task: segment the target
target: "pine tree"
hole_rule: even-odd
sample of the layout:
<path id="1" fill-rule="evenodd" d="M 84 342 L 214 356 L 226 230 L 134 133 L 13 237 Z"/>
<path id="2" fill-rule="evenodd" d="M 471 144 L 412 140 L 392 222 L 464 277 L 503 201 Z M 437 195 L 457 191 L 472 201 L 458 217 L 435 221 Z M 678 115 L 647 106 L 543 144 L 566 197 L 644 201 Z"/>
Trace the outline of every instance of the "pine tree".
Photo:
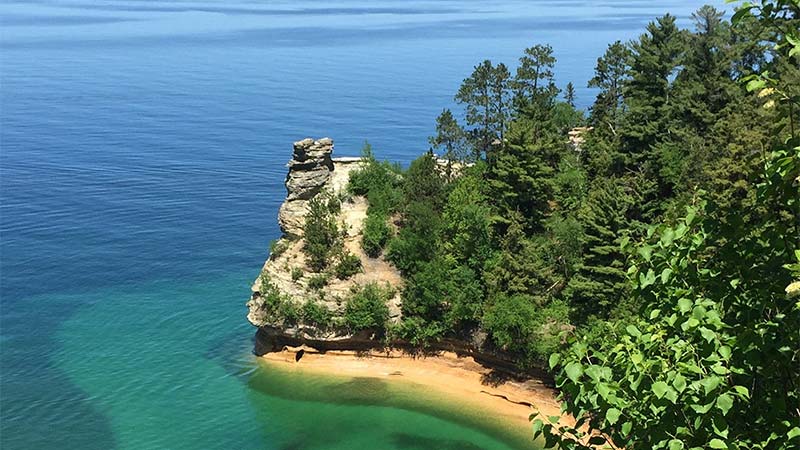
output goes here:
<path id="1" fill-rule="evenodd" d="M 564 96 L 565 102 L 571 107 L 575 108 L 575 103 L 576 95 L 574 86 L 572 82 L 568 82 L 565 89 Z"/>
<path id="2" fill-rule="evenodd" d="M 612 137 L 616 136 L 620 119 L 624 110 L 623 95 L 623 89 L 628 78 L 631 52 L 626 46 L 619 41 L 609 45 L 604 55 L 597 59 L 594 77 L 588 81 L 588 87 L 595 87 L 601 89 L 591 109 L 590 122 L 595 128 L 595 134 Z"/>
<path id="3" fill-rule="evenodd" d="M 429 142 L 434 150 L 438 150 L 440 155 L 447 161 L 446 169 L 447 169 L 446 177 L 449 181 L 452 175 L 452 167 L 454 162 L 467 160 L 467 147 L 465 131 L 459 124 L 449 109 L 444 109 L 440 115 L 436 118 L 436 135 L 429 138 Z"/>
<path id="4" fill-rule="evenodd" d="M 501 142 L 510 116 L 509 93 L 510 74 L 504 64 L 500 64 L 495 68 L 489 59 L 474 67 L 473 73 L 463 81 L 455 97 L 455 101 L 465 106 L 467 125 L 471 127 L 469 134 L 473 144 L 476 159 L 490 151 L 494 142 L 499 140 Z"/>
<path id="5" fill-rule="evenodd" d="M 607 316 L 611 308 L 623 299 L 627 292 L 627 281 L 625 273 L 625 258 L 620 249 L 621 238 L 630 225 L 627 215 L 632 200 L 624 191 L 618 180 L 597 178 L 590 189 L 587 201 L 579 215 L 584 231 L 584 256 L 574 275 L 568 282 L 564 295 L 570 299 L 577 317 L 583 319 L 593 316 Z"/>
<path id="6" fill-rule="evenodd" d="M 552 197 L 552 167 L 546 162 L 547 150 L 542 144 L 534 142 L 526 128 L 511 129 L 509 143 L 491 159 L 485 176 L 488 196 L 500 215 L 502 222 L 506 223 L 513 212 L 521 213 L 525 220 L 526 229 L 535 230 L 541 229 L 541 222 L 549 211 L 549 202 Z"/>
<path id="7" fill-rule="evenodd" d="M 665 161 L 673 156 L 675 148 L 671 146 L 659 147 L 668 133 L 669 125 L 668 115 L 672 92 L 672 79 L 681 61 L 681 53 L 685 42 L 684 33 L 677 28 L 674 17 L 668 14 L 649 24 L 646 33 L 636 42 L 632 44 L 630 80 L 625 86 L 624 93 L 627 110 L 621 134 L 621 147 L 626 171 L 644 172 L 646 177 L 656 180 L 656 189 L 645 194 L 645 203 L 642 208 L 645 219 L 652 219 L 662 213 L 663 202 L 660 200 L 672 197 L 671 185 L 662 179 L 661 169 Z"/>

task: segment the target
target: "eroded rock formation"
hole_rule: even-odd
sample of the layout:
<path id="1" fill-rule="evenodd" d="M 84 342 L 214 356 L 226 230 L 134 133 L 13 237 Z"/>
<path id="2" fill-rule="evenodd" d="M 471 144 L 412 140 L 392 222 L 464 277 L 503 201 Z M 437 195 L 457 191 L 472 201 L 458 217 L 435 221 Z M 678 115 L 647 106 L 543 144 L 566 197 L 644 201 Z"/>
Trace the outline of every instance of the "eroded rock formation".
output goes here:
<path id="1" fill-rule="evenodd" d="M 295 237 L 301 236 L 308 201 L 321 191 L 330 179 L 334 166 L 331 155 L 333 151 L 333 141 L 329 138 L 324 138 L 316 141 L 309 138 L 294 143 L 293 159 L 287 164 L 289 169 L 285 184 L 287 189 L 287 198 L 280 208 L 278 218 L 279 224 L 284 234 Z"/>

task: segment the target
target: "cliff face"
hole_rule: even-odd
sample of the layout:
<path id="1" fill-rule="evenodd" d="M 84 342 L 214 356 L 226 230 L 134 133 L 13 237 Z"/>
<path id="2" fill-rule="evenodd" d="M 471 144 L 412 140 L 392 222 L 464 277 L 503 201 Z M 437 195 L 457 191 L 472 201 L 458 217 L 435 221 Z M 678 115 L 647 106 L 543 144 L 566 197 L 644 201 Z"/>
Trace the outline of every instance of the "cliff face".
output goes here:
<path id="1" fill-rule="evenodd" d="M 259 335 L 325 342 L 350 342 L 343 347 L 353 347 L 356 341 L 362 341 L 365 345 L 371 342 L 369 334 L 357 336 L 350 334 L 342 327 L 329 327 L 322 329 L 297 321 L 288 323 L 272 311 L 263 292 L 267 280 L 290 302 L 298 308 L 312 299 L 325 308 L 335 317 L 341 317 L 343 310 L 343 301 L 353 287 L 375 282 L 392 286 L 397 293 L 387 304 L 392 322 L 400 319 L 400 301 L 399 288 L 402 282 L 399 272 L 382 258 L 369 258 L 359 246 L 368 204 L 364 197 L 346 195 L 346 189 L 351 172 L 361 166 L 361 158 L 333 158 L 333 140 L 326 138 L 315 140 L 308 138 L 294 143 L 293 159 L 288 163 L 288 174 L 286 180 L 287 196 L 279 211 L 279 225 L 284 235 L 274 245 L 270 256 L 252 287 L 252 295 L 248 305 L 248 321 L 260 328 Z M 304 251 L 303 229 L 310 199 L 326 191 L 343 199 L 337 220 L 344 231 L 343 242 L 344 250 L 359 257 L 363 271 L 345 280 L 315 272 L 308 268 Z M 327 276 L 327 285 L 321 289 L 315 288 L 313 279 Z"/>
<path id="2" fill-rule="evenodd" d="M 399 271 L 382 257 L 370 258 L 362 250 L 360 244 L 368 203 L 364 197 L 347 195 L 347 190 L 350 174 L 362 166 L 361 158 L 332 158 L 333 141 L 327 138 L 316 140 L 308 138 L 294 144 L 293 158 L 288 164 L 289 171 L 286 180 L 287 198 L 280 208 L 279 222 L 283 235 L 273 246 L 271 253 L 252 287 L 252 294 L 248 304 L 248 320 L 257 328 L 255 353 L 260 354 L 278 350 L 285 346 L 309 346 L 321 350 L 346 350 L 365 351 L 382 348 L 385 343 L 368 330 L 351 334 L 340 320 L 344 314 L 345 300 L 355 287 L 375 283 L 393 288 L 396 294 L 386 302 L 389 312 L 389 323 L 398 323 L 401 318 L 401 292 L 403 281 Z M 359 257 L 363 270 L 349 278 L 342 280 L 324 273 L 315 273 L 308 267 L 303 249 L 304 245 L 303 230 L 310 200 L 326 191 L 342 199 L 341 209 L 336 218 L 343 233 L 342 251 Z M 476 331 L 472 336 L 455 339 L 444 339 L 431 343 L 428 350 L 444 350 L 474 357 L 476 361 L 502 371 L 517 372 L 512 358 L 490 345 L 484 332 Z M 286 314 L 276 310 L 274 291 L 279 292 L 280 302 L 287 302 L 297 312 L 310 301 L 324 308 L 332 317 L 331 325 L 322 328 L 308 323 L 296 316 L 289 320 Z M 455 176 L 462 168 L 441 160 L 440 165 L 444 174 Z M 407 342 L 392 340 L 389 346 L 417 351 L 416 347 Z M 328 280 L 322 289 L 314 283 L 322 276 Z"/>

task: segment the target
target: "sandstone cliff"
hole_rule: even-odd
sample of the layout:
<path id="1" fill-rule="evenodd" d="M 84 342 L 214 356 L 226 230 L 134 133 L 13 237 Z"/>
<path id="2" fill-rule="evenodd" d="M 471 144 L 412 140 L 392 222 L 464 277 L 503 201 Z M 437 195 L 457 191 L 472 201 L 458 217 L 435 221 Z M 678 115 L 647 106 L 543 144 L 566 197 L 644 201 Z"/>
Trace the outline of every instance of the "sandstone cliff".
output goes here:
<path id="1" fill-rule="evenodd" d="M 279 225 L 284 235 L 273 246 L 273 250 L 252 287 L 252 295 L 248 305 L 248 321 L 261 329 L 261 333 L 268 332 L 273 335 L 330 341 L 358 339 L 341 327 L 329 327 L 322 329 L 301 322 L 287 323 L 271 311 L 262 292 L 266 279 L 299 308 L 311 298 L 330 311 L 334 317 L 341 315 L 344 299 L 354 286 L 362 286 L 371 282 L 386 283 L 395 288 L 397 293 L 388 303 L 391 321 L 400 320 L 400 301 L 399 288 L 402 282 L 399 272 L 382 258 L 370 258 L 361 250 L 360 241 L 368 203 L 364 197 L 346 195 L 346 189 L 351 172 L 361 166 L 361 158 L 333 158 L 333 141 L 328 138 L 316 140 L 308 138 L 294 143 L 293 159 L 288 163 L 288 174 L 286 180 L 287 196 L 279 211 Z M 303 229 L 310 199 L 326 191 L 344 199 L 337 219 L 346 233 L 343 239 L 344 250 L 360 258 L 363 270 L 345 281 L 329 276 L 327 285 L 320 289 L 313 286 L 314 279 L 326 275 L 314 272 L 307 266 L 304 249 Z M 362 336 L 368 341 L 371 336 Z"/>

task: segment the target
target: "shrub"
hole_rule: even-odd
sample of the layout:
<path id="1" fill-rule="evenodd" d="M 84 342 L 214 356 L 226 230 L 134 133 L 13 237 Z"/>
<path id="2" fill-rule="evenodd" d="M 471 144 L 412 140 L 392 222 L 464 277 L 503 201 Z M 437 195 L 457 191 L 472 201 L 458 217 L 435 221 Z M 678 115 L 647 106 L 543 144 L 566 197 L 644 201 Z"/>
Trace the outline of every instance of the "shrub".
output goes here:
<path id="1" fill-rule="evenodd" d="M 427 322 L 420 317 L 410 317 L 402 319 L 402 322 L 391 328 L 392 337 L 405 340 L 415 346 L 425 347 L 430 343 L 439 340 L 443 335 L 445 331 L 440 323 L 436 322 Z"/>
<path id="2" fill-rule="evenodd" d="M 280 292 L 276 285 L 272 282 L 267 274 L 262 272 L 259 290 L 260 295 L 264 302 L 265 307 L 274 322 L 297 323 L 299 317 L 299 313 L 297 307 L 291 298 Z"/>
<path id="3" fill-rule="evenodd" d="M 332 324 L 332 313 L 328 308 L 315 299 L 309 299 L 302 307 L 301 314 L 303 321 L 320 329 L 326 329 Z"/>
<path id="4" fill-rule="evenodd" d="M 325 287 L 328 283 L 329 279 L 329 274 L 322 274 L 314 275 L 309 279 L 308 283 L 308 287 L 314 290 L 320 290 Z"/>
<path id="5" fill-rule="evenodd" d="M 291 277 L 293 281 L 297 281 L 302 278 L 304 274 L 304 270 L 299 267 L 295 267 L 291 269 Z"/>
<path id="6" fill-rule="evenodd" d="M 361 241 L 361 247 L 369 257 L 375 258 L 379 256 L 391 236 L 391 231 L 387 223 L 387 217 L 379 213 L 369 213 L 365 219 L 363 233 Z"/>
<path id="7" fill-rule="evenodd" d="M 305 243 L 303 250 L 307 257 L 307 262 L 311 269 L 318 272 L 328 267 L 331 255 L 338 251 L 342 247 L 341 234 L 336 219 L 336 215 L 340 209 L 339 199 L 329 193 L 325 192 L 319 194 L 309 201 L 309 208 L 304 227 L 304 235 Z"/>
<path id="8" fill-rule="evenodd" d="M 426 203 L 415 202 L 409 205 L 404 218 L 405 224 L 398 235 L 390 242 L 387 252 L 387 258 L 406 275 L 415 273 L 423 263 L 431 260 L 436 255 L 437 244 L 441 221 L 439 215 Z"/>
<path id="9" fill-rule="evenodd" d="M 290 247 L 290 243 L 288 240 L 281 238 L 282 239 L 273 240 L 270 244 L 270 258 L 273 259 L 277 258 L 286 251 Z"/>
<path id="10" fill-rule="evenodd" d="M 284 323 L 291 324 L 297 324 L 300 319 L 300 311 L 297 305 L 294 301 L 287 297 L 283 297 L 283 299 L 278 306 L 276 313 L 276 316 L 284 321 Z"/>
<path id="11" fill-rule="evenodd" d="M 341 257 L 339 262 L 336 266 L 334 271 L 337 278 L 345 280 L 362 271 L 362 264 L 360 258 L 352 253 L 346 252 Z"/>
<path id="12" fill-rule="evenodd" d="M 350 295 L 345 301 L 344 324 L 353 332 L 368 329 L 373 329 L 379 331 L 385 330 L 385 326 L 389 316 L 389 310 L 386 304 L 389 299 L 394 295 L 394 291 L 389 287 L 382 287 L 375 283 L 370 283 L 360 287 L 354 287 Z"/>

